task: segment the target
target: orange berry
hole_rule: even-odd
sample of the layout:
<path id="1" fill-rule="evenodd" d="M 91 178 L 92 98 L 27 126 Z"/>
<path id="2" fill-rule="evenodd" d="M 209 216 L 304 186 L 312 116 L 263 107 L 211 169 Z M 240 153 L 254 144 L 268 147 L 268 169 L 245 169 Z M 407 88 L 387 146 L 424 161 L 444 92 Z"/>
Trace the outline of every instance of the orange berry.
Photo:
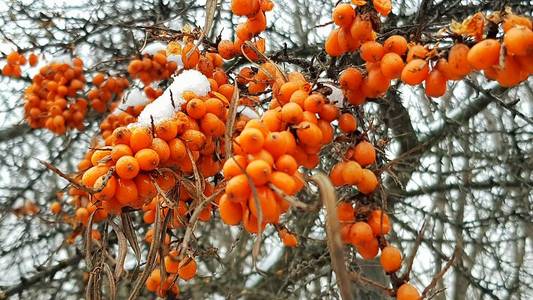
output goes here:
<path id="1" fill-rule="evenodd" d="M 271 165 L 266 162 L 262 160 L 254 160 L 249 163 L 246 168 L 246 174 L 251 177 L 251 178 L 256 185 L 262 185 L 268 182 L 269 179 L 272 172 Z"/>
<path id="2" fill-rule="evenodd" d="M 111 153 L 111 159 L 115 162 L 117 162 L 119 158 L 129 155 L 129 156 L 133 155 L 133 153 L 131 149 L 128 145 L 122 144 L 115 144 L 117 145 L 113 146 Z"/>
<path id="3" fill-rule="evenodd" d="M 400 251 L 396 247 L 392 246 L 389 245 L 382 249 L 380 260 L 380 262 L 384 270 L 388 273 L 395 272 L 400 269 L 402 261 L 402 256 Z"/>
<path id="4" fill-rule="evenodd" d="M 240 174 L 233 177 L 229 180 L 227 182 L 225 190 L 229 200 L 236 202 L 246 200 L 249 196 L 251 191 L 246 174 Z"/>
<path id="5" fill-rule="evenodd" d="M 399 78 L 405 65 L 400 55 L 396 53 L 392 52 L 390 53 L 386 53 L 383 57 L 380 64 L 380 68 L 383 75 L 388 78 L 393 79 Z"/>
<path id="6" fill-rule="evenodd" d="M 370 143 L 366 141 L 361 141 L 356 146 L 355 145 L 353 158 L 363 167 L 372 164 L 376 161 L 376 154 L 374 146 Z"/>
<path id="7" fill-rule="evenodd" d="M 359 245 L 370 242 L 374 237 L 371 227 L 365 222 L 359 221 L 360 222 L 355 222 L 350 229 L 350 240 L 353 245 Z"/>
<path id="8" fill-rule="evenodd" d="M 179 267 L 179 261 L 178 261 L 173 257 L 169 255 L 166 255 L 164 259 L 165 270 L 168 272 L 173 274 L 178 273 Z"/>
<path id="9" fill-rule="evenodd" d="M 297 171 L 298 165 L 294 157 L 288 154 L 284 154 L 277 158 L 276 162 L 275 163 L 276 170 L 289 174 L 293 174 Z"/>
<path id="10" fill-rule="evenodd" d="M 194 151 L 198 151 L 202 149 L 206 142 L 206 136 L 201 132 L 197 130 L 191 129 L 187 129 L 181 136 L 181 138 L 185 144 L 190 150 Z"/>
<path id="11" fill-rule="evenodd" d="M 55 201 L 51 203 L 50 208 L 51 212 L 56 215 L 60 214 L 62 210 L 62 206 L 60 202 L 56 201 Z"/>
<path id="12" fill-rule="evenodd" d="M 364 43 L 363 43 L 360 48 L 360 55 L 363 60 L 367 62 L 379 62 L 385 53 L 383 47 L 380 43 L 373 41 L 369 41 Z"/>
<path id="13" fill-rule="evenodd" d="M 341 222 L 351 222 L 354 220 L 355 216 L 354 214 L 355 212 L 353 208 L 352 203 L 346 202 L 341 202 L 336 206 L 338 220 Z"/>
<path id="14" fill-rule="evenodd" d="M 196 275 L 197 269 L 197 265 L 193 257 L 186 257 L 180 262 L 179 267 L 178 274 L 180 278 L 186 281 L 190 280 L 191 279 Z"/>
<path id="15" fill-rule="evenodd" d="M 301 143 L 305 145 L 311 146 L 315 146 L 320 145 L 323 137 L 322 132 L 318 126 L 314 124 L 307 121 L 299 123 L 297 131 L 297 135 Z"/>
<path id="16" fill-rule="evenodd" d="M 396 293 L 396 299 L 399 300 L 417 300 L 421 299 L 419 291 L 413 286 L 412 285 L 408 283 L 403 283 L 398 289 Z"/>
<path id="17" fill-rule="evenodd" d="M 345 184 L 346 184 L 342 175 L 345 165 L 346 164 L 341 162 L 334 165 L 331 170 L 329 176 L 334 186 L 341 186 Z"/>
<path id="18" fill-rule="evenodd" d="M 135 158 L 137 161 L 139 165 L 140 170 L 146 171 L 150 171 L 156 169 L 159 164 L 160 160 L 159 156 L 157 152 L 151 149 L 142 149 L 135 154 Z"/>
<path id="19" fill-rule="evenodd" d="M 351 67 L 344 69 L 339 78 L 339 83 L 342 89 L 347 90 L 357 90 L 359 87 L 362 81 L 362 74 L 357 68 Z"/>
<path id="20" fill-rule="evenodd" d="M 335 24 L 342 27 L 346 27 L 350 26 L 355 18 L 355 12 L 353 8 L 350 4 L 345 3 L 341 3 L 335 7 L 332 14 L 332 18 Z"/>
<path id="21" fill-rule="evenodd" d="M 294 195 L 298 190 L 298 188 L 296 180 L 290 175 L 284 172 L 283 172 L 276 171 L 271 173 L 270 179 L 269 179 L 272 184 L 281 190 L 288 195 Z"/>
<path id="22" fill-rule="evenodd" d="M 407 52 L 408 46 L 407 40 L 402 36 L 397 35 L 393 35 L 386 39 L 383 44 L 384 50 L 387 53 L 393 52 L 399 55 L 403 55 Z"/>
<path id="23" fill-rule="evenodd" d="M 373 210 L 370 215 L 367 223 L 370 225 L 375 236 L 382 236 L 388 234 L 390 230 L 390 223 L 388 215 L 380 210 Z"/>
<path id="24" fill-rule="evenodd" d="M 504 44 L 507 50 L 508 54 L 513 55 L 522 56 L 529 55 L 533 55 L 533 31 L 529 28 L 521 26 L 517 26 L 508 30 L 504 35 Z"/>
<path id="25" fill-rule="evenodd" d="M 262 217 L 262 221 L 266 223 L 278 223 L 280 214 L 280 211 L 276 201 L 275 200 L 273 191 L 268 187 L 263 186 L 256 188 L 257 194 L 257 199 L 255 198 L 256 194 L 251 193 L 248 200 L 248 206 L 252 215 L 258 219 L 258 210 L 256 200 L 259 204 L 261 209 Z"/>
<path id="26" fill-rule="evenodd" d="M 154 138 L 152 141 L 151 149 L 157 152 L 160 162 L 163 163 L 169 160 L 170 156 L 170 148 L 166 141 L 160 138 Z"/>
<path id="27" fill-rule="evenodd" d="M 155 197 L 157 194 L 157 190 L 154 184 L 152 179 L 148 175 L 144 174 L 138 174 L 134 179 L 139 199 L 143 201 Z"/>
<path id="28" fill-rule="evenodd" d="M 350 133 L 354 132 L 357 128 L 357 119 L 352 114 L 348 113 L 345 113 L 340 116 L 338 121 L 339 127 L 340 130 L 346 133 Z"/>
<path id="29" fill-rule="evenodd" d="M 166 141 L 169 141 L 175 138 L 178 132 L 178 125 L 176 121 L 172 120 L 165 120 L 158 124 L 157 124 L 155 128 L 156 136 Z"/>
<path id="30" fill-rule="evenodd" d="M 319 93 L 315 93 L 310 95 L 304 100 L 304 109 L 307 111 L 314 113 L 319 113 L 322 109 L 323 105 L 325 105 L 326 101 L 325 97 L 321 94 Z"/>
<path id="31" fill-rule="evenodd" d="M 479 70 L 486 69 L 499 63 L 500 51 L 501 46 L 500 42 L 494 39 L 487 39 L 478 43 L 471 48 L 468 53 L 467 58 L 468 61 L 473 68 Z"/>
<path id="32" fill-rule="evenodd" d="M 109 177 L 107 181 L 104 179 L 108 176 L 104 175 L 101 175 L 95 182 L 93 187 L 95 190 L 99 190 L 101 191 L 94 194 L 94 195 L 96 199 L 101 200 L 108 200 L 112 199 L 116 191 L 116 180 L 114 176 Z M 104 183 L 105 181 L 105 185 L 104 187 Z"/>
<path id="33" fill-rule="evenodd" d="M 458 43 L 452 46 L 448 55 L 448 61 L 452 68 L 453 72 L 462 78 L 471 72 L 471 67 L 467 59 L 470 48 L 466 45 L 461 43 Z"/>
<path id="34" fill-rule="evenodd" d="M 115 194 L 115 197 L 120 204 L 125 205 L 130 205 L 134 203 L 138 200 L 138 192 L 136 183 L 132 180 L 119 178 L 117 182 L 117 186 Z"/>
<path id="35" fill-rule="evenodd" d="M 379 251 L 379 243 L 377 239 L 373 238 L 368 242 L 362 243 L 358 245 L 356 245 L 356 248 L 358 252 L 362 257 L 363 259 L 370 260 L 374 259 L 377 255 Z"/>
<path id="36" fill-rule="evenodd" d="M 203 100 L 197 99 L 191 99 L 187 104 L 186 109 L 187 113 L 191 118 L 196 119 L 201 119 L 205 114 L 207 110 L 206 105 Z"/>
<path id="37" fill-rule="evenodd" d="M 327 54 L 334 57 L 339 56 L 345 53 L 347 49 L 346 49 L 340 45 L 338 35 L 339 35 L 339 31 L 338 29 L 334 29 L 329 35 L 325 43 L 325 50 Z"/>
<path id="38" fill-rule="evenodd" d="M 151 146 L 153 138 L 150 129 L 149 129 L 145 127 L 137 127 L 132 130 L 131 135 L 130 142 L 130 146 L 134 153 L 135 153 L 142 149 L 148 148 Z"/>
<path id="39" fill-rule="evenodd" d="M 296 103 L 290 102 L 283 105 L 281 112 L 282 121 L 285 122 L 292 124 L 296 124 L 302 121 L 303 117 L 303 109 Z"/>
<path id="40" fill-rule="evenodd" d="M 236 202 L 230 201 L 225 194 L 220 198 L 219 205 L 219 210 L 220 216 L 223 222 L 228 225 L 236 225 L 240 223 L 242 219 L 242 208 L 241 204 Z"/>
<path id="41" fill-rule="evenodd" d="M 125 155 L 118 159 L 116 164 L 116 168 L 115 170 L 120 178 L 128 179 L 132 179 L 133 178 L 139 174 L 140 167 L 138 161 L 133 156 L 129 155 Z"/>
<path id="42" fill-rule="evenodd" d="M 284 245 L 284 246 L 292 248 L 297 247 L 298 243 L 298 241 L 297 237 L 293 234 L 288 232 L 284 229 L 279 232 L 279 234 L 281 239 Z"/>
<path id="43" fill-rule="evenodd" d="M 360 192 L 364 194 L 369 194 L 373 192 L 377 187 L 379 183 L 376 176 L 372 171 L 367 169 L 363 169 L 362 177 L 360 181 L 357 183 L 357 187 Z"/>
<path id="44" fill-rule="evenodd" d="M 265 138 L 263 134 L 259 129 L 255 128 L 245 128 L 241 133 L 238 138 L 238 143 L 246 153 L 250 153 L 249 154 L 258 152 L 262 149 L 264 142 Z"/>
<path id="45" fill-rule="evenodd" d="M 357 162 L 351 161 L 347 161 L 343 166 L 342 171 L 342 175 L 343 183 L 348 184 L 352 184 L 354 185 L 360 182 L 362 178 L 363 169 L 361 167 Z"/>
<path id="46" fill-rule="evenodd" d="M 170 152 L 170 159 L 173 161 L 179 161 L 185 158 L 187 155 L 186 147 L 182 140 L 178 138 L 174 138 L 168 142 L 168 144 Z"/>
<path id="47" fill-rule="evenodd" d="M 425 94 L 429 97 L 440 97 L 444 95 L 446 91 L 447 85 L 447 80 L 445 76 L 437 69 L 433 69 L 429 74 L 425 82 Z"/>
<path id="48" fill-rule="evenodd" d="M 258 12 L 260 8 L 260 4 L 258 0 L 232 0 L 231 5 L 231 10 L 235 15 L 242 16 L 248 16 L 253 15 Z"/>
<path id="49" fill-rule="evenodd" d="M 275 158 L 279 157 L 284 154 L 289 150 L 289 144 L 290 142 L 285 134 L 277 132 L 272 132 L 267 135 L 264 141 L 264 149 L 267 151 Z"/>
<path id="50" fill-rule="evenodd" d="M 429 67 L 427 62 L 421 59 L 414 59 L 409 62 L 406 65 L 403 69 L 401 73 L 401 80 L 405 83 L 412 85 L 416 85 L 422 83 L 427 77 L 429 73 Z"/>

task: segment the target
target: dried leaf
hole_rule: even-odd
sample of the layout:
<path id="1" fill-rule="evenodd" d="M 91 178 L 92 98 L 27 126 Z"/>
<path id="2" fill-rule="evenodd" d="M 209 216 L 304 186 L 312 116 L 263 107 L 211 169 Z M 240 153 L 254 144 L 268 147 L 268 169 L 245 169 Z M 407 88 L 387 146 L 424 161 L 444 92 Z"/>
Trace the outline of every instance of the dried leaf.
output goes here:
<path id="1" fill-rule="evenodd" d="M 227 159 L 232 153 L 232 139 L 234 127 L 235 120 L 237 112 L 237 108 L 239 96 L 239 91 L 236 80 L 235 82 L 233 93 L 228 112 L 228 118 L 225 132 L 224 136 L 225 146 L 225 155 Z"/>
<path id="2" fill-rule="evenodd" d="M 450 30 L 454 33 L 459 35 L 475 37 L 474 38 L 477 42 L 483 39 L 485 20 L 483 13 L 479 12 L 474 15 L 469 17 L 461 23 L 454 21 L 453 20 L 450 26 Z"/>
<path id="3" fill-rule="evenodd" d="M 133 300 L 138 298 L 137 296 L 155 265 L 155 261 L 157 250 L 161 244 L 163 233 L 162 235 L 161 208 L 159 202 L 156 206 L 156 209 L 154 225 L 154 236 L 148 252 L 147 260 L 142 274 L 138 277 L 128 298 L 129 300 Z M 166 219 L 169 217 L 168 213 Z"/>
<path id="4" fill-rule="evenodd" d="M 87 265 L 88 268 L 92 268 L 93 266 L 91 251 L 92 243 L 92 228 L 94 217 L 96 210 L 91 213 L 91 214 L 89 218 L 85 233 L 85 261 Z"/>
<path id="5" fill-rule="evenodd" d="M 206 16 L 203 30 L 206 36 L 207 35 L 208 35 L 210 31 L 214 21 L 214 18 L 216 10 L 218 4 L 218 0 L 207 0 L 206 5 Z"/>
<path id="6" fill-rule="evenodd" d="M 127 253 L 127 240 L 124 234 L 122 229 L 113 221 L 109 222 L 116 234 L 118 242 L 118 250 L 117 261 L 115 267 L 115 276 L 118 280 L 122 274 L 125 260 Z"/>
<path id="7" fill-rule="evenodd" d="M 124 212 L 121 214 L 122 228 L 127 239 L 134 252 L 136 258 L 137 264 L 136 268 L 140 265 L 141 253 L 140 247 L 138 243 L 137 239 L 131 218 L 129 214 Z"/>
<path id="8" fill-rule="evenodd" d="M 326 208 L 326 226 L 327 242 L 331 259 L 333 271 L 335 272 L 337 279 L 337 283 L 343 300 L 352 299 L 352 292 L 350 288 L 350 280 L 345 265 L 343 245 L 340 233 L 341 229 L 337 214 L 336 205 L 337 199 L 334 188 L 328 176 L 322 173 L 318 173 L 311 178 L 318 186 L 320 192 L 320 196 Z"/>
<path id="9" fill-rule="evenodd" d="M 116 299 L 116 294 L 117 290 L 116 286 L 116 282 L 110 267 L 107 263 L 104 263 L 104 267 L 103 268 L 107 278 L 108 278 L 109 294 L 109 299 L 114 300 Z"/>

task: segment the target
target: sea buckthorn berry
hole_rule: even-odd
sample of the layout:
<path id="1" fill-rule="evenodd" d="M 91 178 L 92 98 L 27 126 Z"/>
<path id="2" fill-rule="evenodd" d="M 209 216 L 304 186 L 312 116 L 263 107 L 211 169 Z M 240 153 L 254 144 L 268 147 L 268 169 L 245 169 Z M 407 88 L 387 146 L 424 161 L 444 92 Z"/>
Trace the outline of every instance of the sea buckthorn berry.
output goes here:
<path id="1" fill-rule="evenodd" d="M 375 210 L 371 212 L 367 223 L 370 225 L 375 236 L 382 236 L 388 234 L 390 230 L 390 223 L 389 218 L 387 214 L 380 210 Z"/>
<path id="2" fill-rule="evenodd" d="M 354 132 L 357 128 L 357 119 L 352 114 L 348 113 L 343 113 L 339 118 L 339 129 L 344 132 L 346 133 L 350 133 Z"/>
<path id="3" fill-rule="evenodd" d="M 356 162 L 352 161 L 349 161 L 345 163 L 343 167 L 341 177 L 342 175 L 342 182 L 346 184 L 352 184 L 354 185 L 360 182 L 362 178 L 363 171 L 360 165 Z"/>
<path id="4" fill-rule="evenodd" d="M 362 177 L 360 181 L 357 183 L 357 187 L 360 192 L 364 194 L 369 194 L 373 192 L 377 187 L 379 183 L 377 178 L 375 174 L 370 170 L 366 169 L 363 169 Z"/>
<path id="5" fill-rule="evenodd" d="M 420 298 L 420 294 L 418 290 L 415 287 L 408 283 L 403 283 L 398 289 L 396 293 L 396 299 L 399 300 L 419 300 Z"/>
<path id="6" fill-rule="evenodd" d="M 360 54 L 362 59 L 367 62 L 379 62 L 385 53 L 383 47 L 380 43 L 373 41 L 369 41 L 362 44 L 360 50 Z"/>
<path id="7" fill-rule="evenodd" d="M 140 170 L 140 167 L 138 162 L 136 158 L 132 156 L 128 155 L 126 155 L 119 158 L 116 163 L 116 171 L 117 175 L 121 178 L 127 179 L 131 179 L 137 176 Z"/>
<path id="8" fill-rule="evenodd" d="M 368 165 L 373 164 L 376 160 L 376 154 L 374 146 L 370 143 L 366 141 L 361 141 L 356 145 L 354 149 L 354 153 L 353 157 L 360 165 L 364 167 Z"/>
<path id="9" fill-rule="evenodd" d="M 429 68 L 428 64 L 425 60 L 419 59 L 413 59 L 405 65 L 401 73 L 401 80 L 405 83 L 411 85 L 416 85 L 422 83 L 426 79 L 429 74 Z"/>
<path id="10" fill-rule="evenodd" d="M 240 134 L 238 139 L 238 143 L 246 153 L 252 154 L 260 151 L 263 147 L 264 142 L 265 138 L 263 134 L 259 129 L 255 128 L 245 128 Z"/>
<path id="11" fill-rule="evenodd" d="M 384 50 L 387 53 L 393 52 L 401 56 L 405 54 L 407 52 L 408 48 L 408 44 L 406 39 L 402 36 L 397 35 L 393 35 L 386 39 L 383 44 Z"/>
<path id="12" fill-rule="evenodd" d="M 335 24 L 342 27 L 347 27 L 351 25 L 355 17 L 355 12 L 353 8 L 350 4 L 342 3 L 335 7 L 333 11 L 332 18 Z"/>
<path id="13" fill-rule="evenodd" d="M 395 272 L 400 269 L 402 260 L 402 256 L 400 250 L 393 246 L 385 246 L 387 247 L 383 248 L 381 253 L 380 262 L 384 270 L 388 273 Z"/>
<path id="14" fill-rule="evenodd" d="M 356 245 L 357 252 L 361 255 L 363 259 L 367 260 L 371 260 L 375 258 L 377 255 L 379 251 L 379 244 L 378 239 L 374 238 L 368 242 L 362 243 L 358 245 Z"/>
<path id="15" fill-rule="evenodd" d="M 350 241 L 351 241 L 353 245 L 359 245 L 370 242 L 374 237 L 371 227 L 365 222 L 359 221 L 360 222 L 355 222 L 352 226 L 350 230 Z"/>
<path id="16" fill-rule="evenodd" d="M 140 170 L 146 171 L 150 171 L 155 169 L 158 167 L 160 160 L 158 153 L 155 150 L 151 149 L 142 149 L 135 154 L 135 158 L 137 161 L 139 165 Z"/>
<path id="17" fill-rule="evenodd" d="M 349 67 L 342 72 L 339 78 L 339 83 L 342 88 L 342 89 L 353 90 L 357 90 L 359 87 L 362 81 L 362 74 L 357 68 Z"/>
<path id="18" fill-rule="evenodd" d="M 268 182 L 269 179 L 272 172 L 271 165 L 266 162 L 262 160 L 254 160 L 249 163 L 246 168 L 246 174 L 251 177 L 252 181 L 257 185 L 262 185 Z"/>
<path id="19" fill-rule="evenodd" d="M 478 43 L 471 48 L 468 52 L 467 59 L 471 66 L 475 69 L 479 70 L 486 69 L 499 63 L 500 51 L 501 46 L 500 42 L 494 39 L 487 39 Z"/>

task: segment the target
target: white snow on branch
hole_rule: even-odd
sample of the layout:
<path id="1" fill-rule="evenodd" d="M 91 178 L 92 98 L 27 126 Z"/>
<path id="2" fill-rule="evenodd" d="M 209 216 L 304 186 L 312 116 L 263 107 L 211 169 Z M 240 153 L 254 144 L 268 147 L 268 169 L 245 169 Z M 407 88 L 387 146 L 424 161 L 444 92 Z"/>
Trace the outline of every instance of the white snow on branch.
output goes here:
<path id="1" fill-rule="evenodd" d="M 167 44 L 168 43 L 158 42 L 153 42 L 148 44 L 147 44 L 145 48 L 142 50 L 142 54 L 147 54 L 154 55 L 159 52 L 164 51 L 166 52 Z"/>
<path id="2" fill-rule="evenodd" d="M 174 113 L 179 111 L 182 104 L 186 102 L 183 97 L 183 92 L 190 91 L 199 96 L 205 96 L 210 90 L 210 84 L 206 76 L 195 70 L 187 70 L 175 77 L 174 77 L 171 85 L 164 91 L 162 95 L 146 106 L 139 116 L 138 119 L 137 125 L 150 126 L 153 119 L 154 125 L 160 122 L 173 117 Z"/>

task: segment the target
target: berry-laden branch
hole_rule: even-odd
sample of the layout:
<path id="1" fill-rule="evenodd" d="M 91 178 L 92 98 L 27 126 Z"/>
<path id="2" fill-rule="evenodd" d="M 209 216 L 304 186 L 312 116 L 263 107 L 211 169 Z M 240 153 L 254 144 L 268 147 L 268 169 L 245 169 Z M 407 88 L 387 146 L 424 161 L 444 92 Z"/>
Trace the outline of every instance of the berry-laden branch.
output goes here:
<path id="1" fill-rule="evenodd" d="M 425 11 L 419 13 L 413 42 L 400 35 L 380 34 L 381 17 L 387 17 L 393 8 L 390 0 L 338 2 L 332 13 L 334 28 L 325 41 L 324 50 L 331 57 L 323 60 L 296 58 L 283 51 L 269 57 L 266 53 L 266 41 L 262 36 L 267 26 L 267 17 L 274 5 L 270 0 L 231 0 L 231 13 L 244 18 L 236 28 L 234 40 L 208 41 L 218 1 L 209 1 L 203 30 L 184 27 L 181 31 L 151 28 L 150 34 L 159 38 L 157 43 L 145 43 L 140 53 L 130 59 L 125 72 L 96 73 L 78 57 L 52 60 L 39 69 L 24 93 L 24 117 L 32 129 L 46 129 L 60 136 L 71 130 L 83 130 L 91 116 L 102 116 L 99 133 L 78 165 L 78 177 L 69 177 L 52 165 L 43 162 L 47 167 L 70 182 L 69 199 L 74 209 L 63 211 L 61 204 L 56 202 L 52 210 L 60 219 L 74 228 L 73 239 L 85 228 L 88 265 L 93 267 L 86 288 L 87 299 L 97 299 L 103 294 L 101 275 L 109 279 L 109 297 L 113 297 L 121 282 L 128 241 L 133 248 L 140 269 L 143 251 L 137 243 L 137 228 L 147 228 L 144 238 L 147 255 L 142 271 L 133 284 L 129 298 L 137 299 L 143 287 L 161 297 L 179 296 L 179 282 L 192 280 L 196 276 L 199 244 L 195 230 L 213 219 L 214 213 L 225 225 L 241 227 L 246 232 L 257 236 L 252 251 L 253 270 L 265 275 L 256 265 L 265 233 L 276 232 L 285 248 L 306 247 L 290 227 L 295 215 L 321 209 L 320 203 L 312 203 L 312 197 L 299 197 L 317 188 L 307 183 L 311 180 L 317 184 L 325 207 L 327 243 L 337 286 L 343 299 L 353 299 L 352 281 L 371 286 L 401 300 L 419 299 L 428 296 L 454 261 L 453 257 L 421 293 L 408 282 L 418 246 L 424 238 L 423 225 L 410 258 L 405 262 L 400 250 L 389 242 L 388 235 L 392 228 L 386 203 L 378 200 L 375 191 L 391 188 L 381 183 L 382 172 L 389 172 L 408 155 L 416 158 L 498 98 L 485 92 L 430 125 L 430 134 L 417 139 L 407 111 L 390 88 L 391 84 L 423 85 L 426 96 L 436 99 L 446 94 L 449 82 L 463 79 L 471 73 L 480 72 L 492 82 L 489 87 L 496 92 L 517 85 L 532 75 L 533 37 L 531 19 L 510 12 L 478 13 L 461 22 L 444 27 L 423 45 L 421 36 Z M 393 95 L 381 105 L 390 114 L 386 125 L 409 135 L 401 141 L 401 157 L 386 163 L 385 143 L 371 144 L 377 126 L 368 123 L 361 106 L 384 96 Z M 375 281 L 345 269 L 348 250 L 368 261 L 379 257 L 381 267 L 390 279 L 390 284 Z M 6 56 L 5 76 L 21 77 L 24 65 L 35 66 L 39 58 L 14 52 Z M 109 253 L 107 227 L 109 223 L 117 233 L 119 247 L 115 260 Z M 102 239 L 98 226 L 103 223 L 103 237 L 96 263 L 92 263 L 91 241 Z M 133 226 L 135 214 L 142 214 L 143 225 Z M 390 126 L 398 113 L 403 124 Z M 397 276 L 402 264 L 406 264 L 406 273 Z M 408 178 L 399 178 L 399 185 L 406 185 Z M 423 1 L 423 8 L 431 7 L 432 1 Z M 115 224 L 113 218 L 121 218 L 122 227 Z M 117 57 L 114 63 L 120 65 L 123 59 Z M 329 172 L 328 179 L 319 169 Z M 335 192 L 343 192 L 339 201 Z"/>

